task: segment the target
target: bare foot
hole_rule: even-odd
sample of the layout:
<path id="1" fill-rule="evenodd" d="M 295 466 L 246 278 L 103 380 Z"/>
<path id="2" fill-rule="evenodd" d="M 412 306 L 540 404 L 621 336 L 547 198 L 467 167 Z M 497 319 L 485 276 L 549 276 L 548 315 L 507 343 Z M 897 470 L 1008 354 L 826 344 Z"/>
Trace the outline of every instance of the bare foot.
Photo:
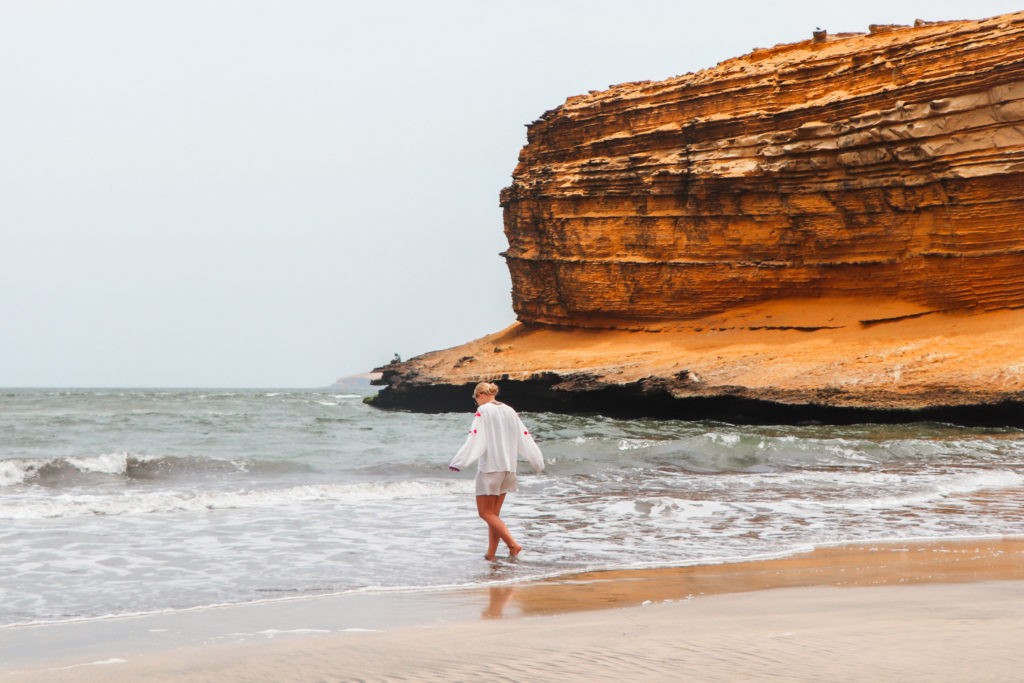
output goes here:
<path id="1" fill-rule="evenodd" d="M 514 559 L 518 557 L 521 552 L 523 551 L 523 547 L 520 545 L 516 545 L 514 546 L 510 546 L 509 549 L 510 553 L 510 557 Z"/>
<path id="2" fill-rule="evenodd" d="M 484 559 L 493 562 L 497 560 L 496 555 L 485 555 L 487 554 L 483 555 Z"/>

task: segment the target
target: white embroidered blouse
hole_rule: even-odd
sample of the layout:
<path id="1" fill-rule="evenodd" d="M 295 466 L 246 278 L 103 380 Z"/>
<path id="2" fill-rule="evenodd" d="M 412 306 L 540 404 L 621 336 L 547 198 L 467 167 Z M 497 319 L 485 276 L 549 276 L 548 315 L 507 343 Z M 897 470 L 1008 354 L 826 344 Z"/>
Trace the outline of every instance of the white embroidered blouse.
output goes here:
<path id="1" fill-rule="evenodd" d="M 460 470 L 479 460 L 478 472 L 516 472 L 518 456 L 524 456 L 536 472 L 542 472 L 545 466 L 542 453 L 516 412 L 508 405 L 494 401 L 479 405 L 465 443 L 453 458 L 449 466 Z"/>

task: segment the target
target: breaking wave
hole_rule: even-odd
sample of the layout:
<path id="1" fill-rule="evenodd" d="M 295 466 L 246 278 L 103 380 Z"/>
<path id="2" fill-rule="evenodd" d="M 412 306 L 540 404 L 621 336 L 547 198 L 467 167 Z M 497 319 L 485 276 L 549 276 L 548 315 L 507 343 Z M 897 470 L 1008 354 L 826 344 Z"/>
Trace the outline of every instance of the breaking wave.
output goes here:
<path id="1" fill-rule="evenodd" d="M 221 459 L 187 456 L 155 456 L 132 454 L 125 452 L 114 452 L 91 456 L 70 456 L 40 459 L 12 459 L 0 460 L 0 488 L 22 485 L 52 488 L 72 487 L 111 481 L 136 482 L 172 481 L 181 479 L 211 477 L 265 471 L 280 473 L 289 470 L 302 471 L 304 467 L 281 462 L 264 462 L 246 459 Z"/>

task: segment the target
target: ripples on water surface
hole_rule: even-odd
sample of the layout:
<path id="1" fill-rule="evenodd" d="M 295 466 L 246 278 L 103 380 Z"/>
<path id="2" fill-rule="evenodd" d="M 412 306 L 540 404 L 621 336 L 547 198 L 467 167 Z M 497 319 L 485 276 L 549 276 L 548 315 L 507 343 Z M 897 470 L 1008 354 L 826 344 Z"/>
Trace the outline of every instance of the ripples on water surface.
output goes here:
<path id="1" fill-rule="evenodd" d="M 471 471 L 451 476 L 444 466 L 463 440 L 471 414 L 430 415 L 378 411 L 363 405 L 361 395 L 336 391 L 7 391 L 0 394 L 0 624 L 84 617 L 343 591 L 441 587 L 530 578 L 578 570 L 717 562 L 790 553 L 819 545 L 868 540 L 1019 535 L 1024 533 L 1024 433 L 1016 429 L 969 429 L 935 424 L 781 427 L 525 414 L 550 464 L 539 477 L 521 469 L 520 492 L 506 502 L 505 517 L 527 550 L 521 563 L 491 566 L 480 558 L 486 541 L 485 525 L 475 517 Z"/>

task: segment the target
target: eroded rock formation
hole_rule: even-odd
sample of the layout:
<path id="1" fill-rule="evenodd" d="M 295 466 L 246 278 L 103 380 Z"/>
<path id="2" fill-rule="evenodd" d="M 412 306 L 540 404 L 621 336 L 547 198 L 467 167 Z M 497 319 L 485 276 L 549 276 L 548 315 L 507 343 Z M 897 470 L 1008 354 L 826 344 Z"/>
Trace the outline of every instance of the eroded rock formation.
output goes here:
<path id="1" fill-rule="evenodd" d="M 512 381 L 519 408 L 613 410 L 625 400 L 640 411 L 695 416 L 725 400 L 716 417 L 728 417 L 753 401 L 768 414 L 781 405 L 798 412 L 875 411 L 930 411 L 998 405 L 1005 414 L 1019 415 L 1024 391 L 1024 317 L 997 312 L 1024 307 L 1024 12 L 981 21 L 920 23 L 912 27 L 873 26 L 868 34 L 828 35 L 820 31 L 807 41 L 753 52 L 703 71 L 658 82 L 629 83 L 570 99 L 531 124 L 511 186 L 502 191 L 516 327 L 462 347 L 387 366 L 378 405 L 410 406 L 464 409 L 465 400 L 450 404 L 440 398 L 482 378 Z M 961 361 L 965 351 L 976 361 L 974 373 Z M 580 338 L 585 329 L 608 331 Z"/>
<path id="2" fill-rule="evenodd" d="M 511 186 L 502 193 L 515 310 L 521 321 L 581 326 L 616 326 L 622 320 L 691 318 L 754 302 L 798 296 L 883 296 L 940 310 L 1024 305 L 1024 14 L 984 21 L 933 24 L 759 50 L 702 72 L 653 83 L 632 83 L 574 98 L 532 123 Z"/>

